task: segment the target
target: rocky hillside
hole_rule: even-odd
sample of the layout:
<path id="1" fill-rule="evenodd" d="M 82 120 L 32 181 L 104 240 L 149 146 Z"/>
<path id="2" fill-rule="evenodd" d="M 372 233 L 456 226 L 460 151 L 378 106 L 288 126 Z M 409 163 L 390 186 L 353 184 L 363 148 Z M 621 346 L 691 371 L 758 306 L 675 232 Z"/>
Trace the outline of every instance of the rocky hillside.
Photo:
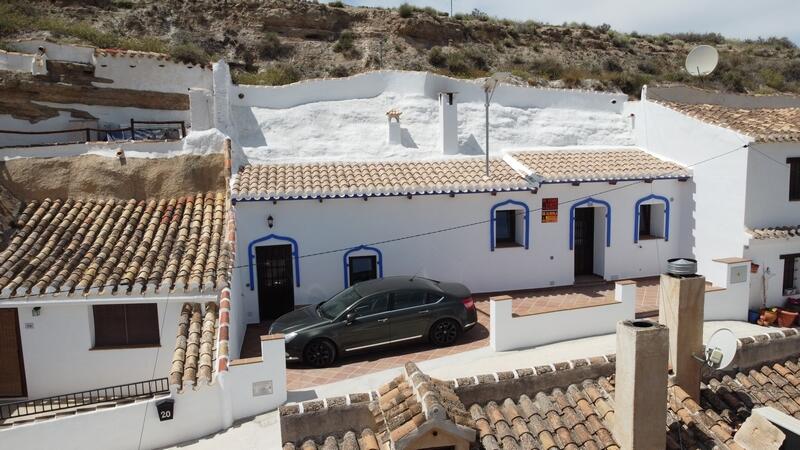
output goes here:
<path id="1" fill-rule="evenodd" d="M 23 37 L 47 37 L 54 40 L 168 53 L 182 59 L 194 61 L 223 58 L 232 63 L 238 82 L 254 84 L 283 84 L 306 78 L 347 76 L 362 71 L 384 68 L 431 71 L 462 77 L 481 77 L 495 71 L 511 71 L 520 81 L 536 85 L 576 87 L 603 90 L 619 90 L 636 96 L 642 83 L 701 83 L 681 70 L 684 57 L 693 46 L 702 43 L 715 45 L 721 52 L 720 68 L 703 83 L 705 87 L 741 92 L 769 93 L 779 91 L 800 92 L 800 50 L 785 37 L 743 41 L 727 39 L 717 34 L 646 35 L 617 33 L 606 25 L 594 27 L 581 24 L 548 25 L 532 21 L 520 22 L 491 18 L 476 10 L 471 14 L 452 17 L 432 9 L 419 9 L 405 5 L 398 9 L 351 7 L 338 2 L 327 4 L 295 0 L 53 0 L 4 0 L 0 7 L 0 44 Z"/>

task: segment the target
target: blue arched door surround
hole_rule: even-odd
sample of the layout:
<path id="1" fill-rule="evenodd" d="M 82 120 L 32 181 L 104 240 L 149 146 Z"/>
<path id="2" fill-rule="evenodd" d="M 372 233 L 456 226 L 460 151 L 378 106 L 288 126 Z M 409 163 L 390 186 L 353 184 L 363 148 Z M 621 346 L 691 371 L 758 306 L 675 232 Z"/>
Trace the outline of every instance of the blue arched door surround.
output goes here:
<path id="1" fill-rule="evenodd" d="M 300 288 L 299 247 L 297 241 L 290 237 L 282 236 L 275 234 L 270 234 L 252 241 L 248 245 L 248 258 L 249 280 L 249 284 L 251 292 L 255 289 L 254 270 L 255 259 L 254 250 L 257 244 L 268 241 L 273 240 L 285 241 L 290 243 L 292 247 L 292 257 L 294 262 L 295 282 L 296 286 Z"/>
<path id="2" fill-rule="evenodd" d="M 663 202 L 665 206 L 665 211 L 664 238 L 665 242 L 669 240 L 670 222 L 670 201 L 667 197 L 655 194 L 650 194 L 636 201 L 634 214 L 634 243 L 638 243 L 639 239 L 640 207 L 643 203 L 652 200 L 657 200 Z"/>
<path id="3" fill-rule="evenodd" d="M 575 210 L 578 207 L 585 205 L 591 206 L 595 204 L 603 205 L 606 210 L 605 216 L 606 220 L 606 247 L 610 247 L 611 241 L 611 205 L 606 201 L 589 197 L 573 204 L 570 209 L 569 226 L 569 249 L 574 250 L 574 232 Z"/>
<path id="4" fill-rule="evenodd" d="M 349 262 L 348 257 L 353 253 L 359 251 L 367 251 L 374 252 L 377 256 L 377 260 L 378 278 L 383 278 L 383 259 L 382 252 L 377 248 L 365 245 L 359 245 L 361 246 L 354 247 L 346 251 L 343 256 L 343 272 L 344 288 L 349 287 Z"/>
<path id="5" fill-rule="evenodd" d="M 521 207 L 524 211 L 524 222 L 525 226 L 524 235 L 524 248 L 529 249 L 530 214 L 530 210 L 526 203 L 510 199 L 494 204 L 490 211 L 490 247 L 491 251 L 495 251 L 495 221 L 496 223 L 495 213 L 498 208 L 508 205 L 513 205 Z"/>

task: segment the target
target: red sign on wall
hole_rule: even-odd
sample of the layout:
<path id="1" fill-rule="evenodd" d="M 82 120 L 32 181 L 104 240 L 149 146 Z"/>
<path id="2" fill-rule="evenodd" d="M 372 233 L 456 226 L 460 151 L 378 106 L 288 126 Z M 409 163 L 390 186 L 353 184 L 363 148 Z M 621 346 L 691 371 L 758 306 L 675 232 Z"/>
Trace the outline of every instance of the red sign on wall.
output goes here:
<path id="1" fill-rule="evenodd" d="M 558 220 L 558 198 L 542 198 L 542 223 L 556 223 Z"/>

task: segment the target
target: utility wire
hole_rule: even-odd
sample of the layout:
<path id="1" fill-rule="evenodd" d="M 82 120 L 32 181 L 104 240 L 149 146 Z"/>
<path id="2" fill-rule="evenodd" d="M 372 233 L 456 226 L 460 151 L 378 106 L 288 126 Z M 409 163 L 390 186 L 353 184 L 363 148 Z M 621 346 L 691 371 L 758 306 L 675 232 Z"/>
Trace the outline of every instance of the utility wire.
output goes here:
<path id="1" fill-rule="evenodd" d="M 492 219 L 487 219 L 428 231 L 391 238 L 370 243 L 363 245 L 373 246 L 413 239 L 457 230 L 490 223 Z M 627 184 L 615 187 L 559 202 L 558 206 L 590 198 L 608 193 L 632 187 L 646 182 L 642 180 L 638 180 Z M 749 148 L 749 144 L 744 144 L 735 148 L 685 166 L 685 168 L 691 168 L 726 156 L 737 151 L 744 149 Z M 352 246 L 301 255 L 297 258 L 307 258 L 342 252 L 350 250 Z M 36 294 L 24 294 L 6 297 L 7 300 L 18 298 L 28 298 Z M 67 290 L 59 290 L 47 294 L 74 293 L 73 289 Z M 108 287 L 118 288 L 119 284 L 105 285 L 92 288 L 104 289 Z M 235 266 L 230 266 L 229 269 L 238 269 L 251 267 L 249 264 Z M 542 210 L 542 207 L 529 209 L 529 213 L 537 212 Z M 665 175 L 679 175 L 678 171 L 673 171 Z"/>

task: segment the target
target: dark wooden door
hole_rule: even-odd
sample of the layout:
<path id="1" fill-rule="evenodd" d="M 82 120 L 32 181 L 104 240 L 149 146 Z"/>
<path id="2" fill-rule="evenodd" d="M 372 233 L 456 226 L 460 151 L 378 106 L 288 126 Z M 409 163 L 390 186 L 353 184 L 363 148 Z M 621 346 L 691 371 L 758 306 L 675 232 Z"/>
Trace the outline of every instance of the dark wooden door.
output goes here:
<path id="1" fill-rule="evenodd" d="M 24 370 L 17 312 L 17 308 L 4 308 L 0 310 L 0 397 L 22 397 L 26 396 L 26 392 Z"/>
<path id="2" fill-rule="evenodd" d="M 258 284 L 259 309 L 260 321 L 276 319 L 282 315 L 294 310 L 294 288 L 292 254 L 292 245 L 278 245 L 276 246 L 264 246 L 256 248 L 256 265 Z"/>
<path id="3" fill-rule="evenodd" d="M 594 208 L 578 208 L 575 210 L 574 235 L 574 263 L 575 275 L 589 275 L 593 274 L 594 245 Z"/>

